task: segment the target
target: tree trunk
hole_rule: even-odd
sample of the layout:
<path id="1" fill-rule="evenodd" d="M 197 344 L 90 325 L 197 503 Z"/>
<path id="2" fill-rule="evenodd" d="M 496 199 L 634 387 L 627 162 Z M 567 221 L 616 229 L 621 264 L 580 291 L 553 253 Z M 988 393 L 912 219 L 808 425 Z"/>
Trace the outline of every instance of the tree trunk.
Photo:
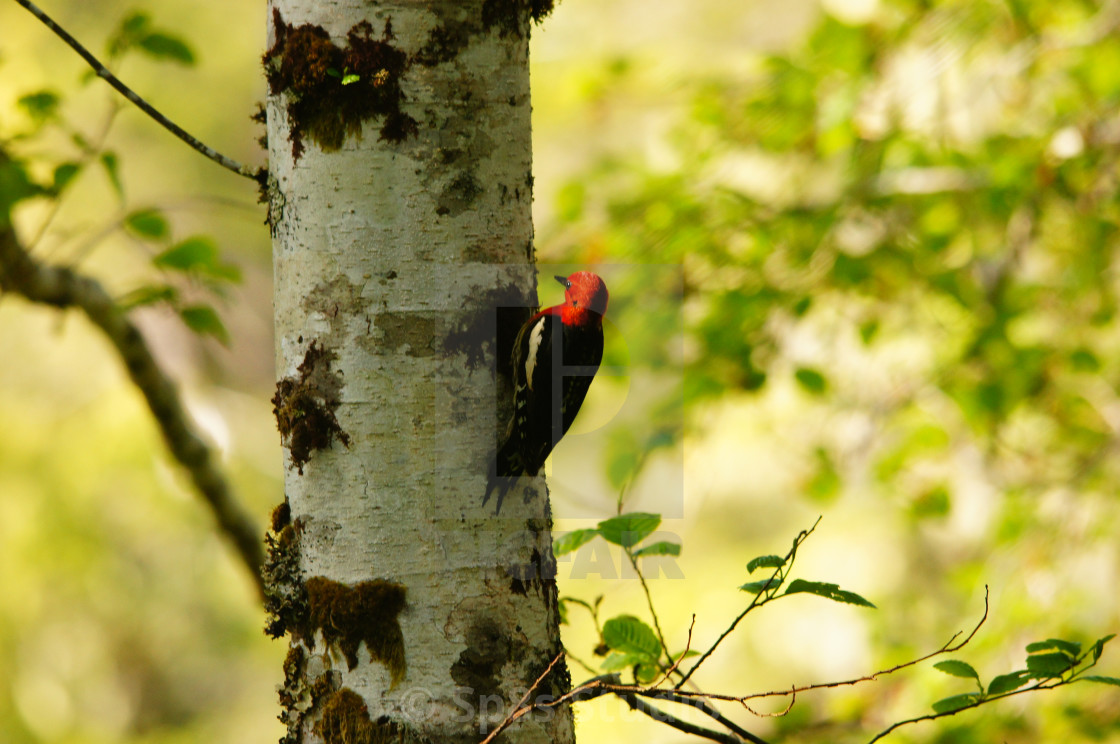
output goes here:
<path id="1" fill-rule="evenodd" d="M 272 0 L 265 67 L 270 89 L 267 107 L 270 172 L 270 219 L 274 240 L 278 421 L 285 445 L 286 501 L 274 514 L 268 567 L 270 634 L 291 636 L 281 700 L 291 742 L 479 741 L 519 700 L 560 651 L 549 516 L 545 491 L 522 488 L 496 518 L 481 502 L 495 437 L 495 307 L 526 304 L 533 291 L 532 265 L 530 100 L 528 78 L 529 3 L 491 0 L 408 2 Z M 509 740 L 567 742 L 573 739 L 570 713 L 522 718 L 503 735 Z M 568 682 L 562 664 L 536 688 L 536 695 L 558 695 Z"/>

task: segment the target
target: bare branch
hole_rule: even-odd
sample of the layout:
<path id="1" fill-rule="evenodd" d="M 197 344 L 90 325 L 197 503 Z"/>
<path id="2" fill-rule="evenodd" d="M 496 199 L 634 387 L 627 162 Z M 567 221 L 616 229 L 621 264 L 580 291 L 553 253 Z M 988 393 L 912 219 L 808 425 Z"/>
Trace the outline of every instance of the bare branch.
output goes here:
<path id="1" fill-rule="evenodd" d="M 117 350 L 132 380 L 144 396 L 172 454 L 188 471 L 196 487 L 210 507 L 221 529 L 229 538 L 264 596 L 260 570 L 263 563 L 263 551 L 258 527 L 236 501 L 224 476 L 216 466 L 211 451 L 195 430 L 181 403 L 177 389 L 158 366 L 140 332 L 115 303 L 98 281 L 65 268 L 40 265 L 20 246 L 11 226 L 0 227 L 0 290 L 15 292 L 30 300 L 60 308 L 78 307 L 102 331 Z"/>
<path id="2" fill-rule="evenodd" d="M 758 737 L 740 726 L 729 719 L 704 699 L 704 695 L 696 694 L 682 694 L 676 691 L 644 688 L 637 689 L 633 694 L 677 703 L 689 706 L 712 718 L 741 738 L 756 744 L 766 744 L 765 740 Z"/>
<path id="3" fill-rule="evenodd" d="M 985 585 L 985 605 L 983 615 L 971 631 L 963 640 L 956 642 L 963 632 L 956 633 L 941 647 L 920 657 L 859 677 L 844 680 L 790 687 L 784 690 L 777 690 L 740 696 L 680 690 L 676 690 L 677 694 L 688 697 L 738 702 L 746 706 L 746 701 L 771 697 L 791 696 L 803 692 L 851 686 L 866 682 L 874 681 L 881 677 L 916 665 L 935 657 L 961 649 L 972 640 L 982 625 L 986 622 L 989 612 L 989 590 Z"/>
<path id="4" fill-rule="evenodd" d="M 33 3 L 28 0 L 14 0 L 26 9 L 66 43 L 89 64 L 92 69 L 111 86 L 158 123 L 200 153 L 234 173 L 254 180 L 261 184 L 267 181 L 267 171 L 264 167 L 255 169 L 241 164 L 219 153 L 188 133 L 153 107 L 110 72 L 105 65 L 101 62 L 70 34 Z"/>
<path id="5" fill-rule="evenodd" d="M 676 691 L 621 684 L 618 674 L 609 674 L 591 679 L 556 699 L 547 703 L 542 703 L 535 706 L 547 708 L 587 701 L 608 694 L 614 694 L 625 699 L 629 696 L 649 697 L 689 706 L 707 715 L 718 722 L 741 739 L 757 744 L 767 744 L 764 740 L 751 733 L 724 716 L 707 702 L 701 694 L 684 694 Z"/>
<path id="6" fill-rule="evenodd" d="M 742 739 L 735 735 L 709 729 L 684 721 L 649 704 L 633 695 L 622 697 L 632 708 L 658 721 L 688 734 L 710 739 L 725 744 L 741 744 Z"/>
<path id="7" fill-rule="evenodd" d="M 885 729 L 869 740 L 868 744 L 881 740 L 900 727 L 915 723 L 952 716 L 1008 697 L 1035 691 L 1053 689 L 1070 684 L 1073 680 L 1063 680 L 1055 680 L 1041 681 L 1033 685 L 1002 694 L 981 699 L 973 704 L 952 710 L 933 713 L 896 722 Z"/>
<path id="8" fill-rule="evenodd" d="M 958 641 L 963 632 L 956 633 L 938 649 L 923 656 L 858 678 L 793 687 L 789 689 L 740 696 L 678 689 L 661 689 L 656 686 L 624 685 L 617 674 L 604 675 L 590 679 L 555 700 L 518 711 L 518 717 L 533 707 L 549 707 L 587 701 L 609 693 L 619 696 L 635 707 L 632 699 L 641 697 L 662 700 L 690 706 L 715 720 L 741 739 L 759 744 L 766 744 L 763 740 L 734 723 L 712 706 L 710 701 L 737 702 L 754 715 L 762 717 L 779 717 L 789 712 L 798 693 L 808 691 L 854 685 L 908 668 L 937 656 L 957 651 L 969 643 L 987 620 L 989 613 L 989 590 L 985 585 L 985 605 L 983 615 L 968 635 Z M 746 704 L 748 700 L 787 695 L 791 699 L 784 710 L 776 713 L 761 714 Z M 898 723 L 877 738 L 884 736 L 898 726 L 948 715 L 944 713 L 921 717 Z M 1033 689 L 1048 689 L 1054 685 L 1041 683 L 1009 694 L 1014 694 Z M 810 531 L 802 532 L 795 542 L 793 552 Z M 668 715 L 652 707 L 649 715 Z M 703 733 L 688 731 L 709 738 L 714 738 Z M 719 732 L 709 732 L 719 736 L 725 736 Z M 728 741 L 725 737 L 715 741 Z M 664 683 L 664 676 L 657 684 Z"/>
<path id="9" fill-rule="evenodd" d="M 766 590 L 755 595 L 748 607 L 739 614 L 706 652 L 705 651 L 676 684 L 675 689 L 680 689 L 712 654 L 722 642 L 737 626 L 747 614 L 766 601 L 761 599 Z M 783 568 L 788 571 L 800 546 L 815 530 L 823 518 L 819 517 L 809 529 L 801 531 L 795 539 L 790 551 L 786 556 Z M 776 569 L 771 581 L 776 577 L 779 571 L 784 569 Z"/>

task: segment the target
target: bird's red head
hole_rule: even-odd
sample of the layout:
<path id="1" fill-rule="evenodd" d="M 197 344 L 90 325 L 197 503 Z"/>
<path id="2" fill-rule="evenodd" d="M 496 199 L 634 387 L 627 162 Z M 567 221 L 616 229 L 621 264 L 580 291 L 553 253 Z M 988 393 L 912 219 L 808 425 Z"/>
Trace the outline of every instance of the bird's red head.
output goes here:
<path id="1" fill-rule="evenodd" d="M 560 312 L 562 321 L 568 325 L 581 325 L 593 322 L 600 322 L 607 309 L 609 294 L 604 282 L 598 275 L 587 271 L 577 271 L 567 277 L 555 276 L 556 280 L 565 287 L 565 299 Z"/>

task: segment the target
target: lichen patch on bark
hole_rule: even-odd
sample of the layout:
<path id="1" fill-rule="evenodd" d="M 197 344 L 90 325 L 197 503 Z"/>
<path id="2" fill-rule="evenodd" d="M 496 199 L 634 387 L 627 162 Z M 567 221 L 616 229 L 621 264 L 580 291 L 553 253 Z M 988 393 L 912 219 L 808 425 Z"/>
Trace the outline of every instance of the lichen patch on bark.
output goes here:
<path id="1" fill-rule="evenodd" d="M 321 631 L 328 646 L 337 645 L 351 670 L 358 664 L 358 650 L 360 643 L 364 641 L 372 661 L 384 664 L 390 671 L 392 688 L 404 678 L 406 671 L 404 640 L 398 618 L 406 603 L 406 588 L 402 585 L 383 580 L 366 581 L 350 586 L 318 576 L 309 578 L 306 583 L 309 607 L 309 632 Z"/>
<path id="2" fill-rule="evenodd" d="M 310 24 L 295 26 L 285 23 L 278 9 L 273 9 L 275 44 L 262 56 L 271 95 L 288 94 L 287 110 L 293 158 L 298 160 L 303 151 L 305 136 L 326 151 L 339 150 L 347 136 L 360 137 L 363 122 L 381 119 L 380 139 L 397 144 L 418 131 L 418 123 L 401 109 L 404 98 L 400 82 L 408 63 L 408 56 L 394 45 L 391 24 L 387 22 L 380 39 L 373 38 L 373 28 L 367 20 L 357 24 L 348 31 L 346 47 L 337 46 L 324 28 Z"/>
<path id="3" fill-rule="evenodd" d="M 284 444 L 288 447 L 292 463 L 301 475 L 313 451 L 329 448 L 336 438 L 348 447 L 351 439 L 338 423 L 335 412 L 340 403 L 341 387 L 341 373 L 331 370 L 331 364 L 336 357 L 335 353 L 312 341 L 295 375 L 280 380 L 272 400 L 278 427 Z"/>
<path id="4" fill-rule="evenodd" d="M 379 346 L 403 352 L 409 356 L 420 358 L 431 357 L 436 354 L 439 343 L 436 330 L 438 317 L 437 313 L 417 311 L 390 311 L 376 314 L 373 319 L 373 326 L 378 332 L 374 339 Z"/>
<path id="5" fill-rule="evenodd" d="M 300 563 L 300 536 L 303 523 L 298 519 L 291 522 L 286 500 L 273 514 L 273 531 L 265 536 L 266 550 L 266 559 L 262 569 L 265 596 L 264 604 L 268 619 L 265 629 L 266 634 L 274 638 L 282 637 L 289 630 L 302 626 L 307 614 L 307 599 L 303 584 Z"/>
<path id="6" fill-rule="evenodd" d="M 278 689 L 278 696 L 281 707 L 280 720 L 287 728 L 285 736 L 280 740 L 280 744 L 299 744 L 303 741 L 304 721 L 323 706 L 324 701 L 339 687 L 339 673 L 329 670 L 317 676 L 309 683 L 308 664 L 313 658 L 300 643 L 293 641 L 283 665 L 284 680 Z"/>
<path id="7" fill-rule="evenodd" d="M 348 688 L 341 688 L 327 697 L 324 702 L 321 716 L 314 726 L 314 731 L 325 744 L 419 744 L 427 740 L 411 728 L 382 716 L 375 720 L 370 719 L 368 709 L 360 695 Z"/>

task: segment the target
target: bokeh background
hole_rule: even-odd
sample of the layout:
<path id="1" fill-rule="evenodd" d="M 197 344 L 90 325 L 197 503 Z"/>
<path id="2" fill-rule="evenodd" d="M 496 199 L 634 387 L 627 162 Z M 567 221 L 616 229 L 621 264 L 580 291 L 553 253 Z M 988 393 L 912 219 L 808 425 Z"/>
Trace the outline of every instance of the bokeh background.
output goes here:
<path id="1" fill-rule="evenodd" d="M 558 530 L 591 526 L 621 509 L 664 513 L 660 537 L 683 543 L 679 559 L 645 565 L 669 644 L 682 649 L 694 614 L 693 648 L 706 648 L 745 604 L 746 561 L 759 554 L 785 552 L 797 531 L 823 520 L 798 557 L 798 577 L 837 583 L 874 601 L 876 611 L 796 596 L 751 615 L 695 679 L 707 690 L 741 694 L 867 674 L 932 650 L 979 619 L 990 587 L 990 619 L 959 654 L 987 678 L 1022 667 L 1025 644 L 1053 636 L 1088 643 L 1120 628 L 1118 523 L 1120 326 L 1117 316 L 1117 161 L 1120 156 L 1120 3 L 1030 0 L 934 2 L 895 0 L 563 0 L 532 39 L 537 246 L 542 264 L 603 266 L 612 290 L 610 365 L 629 372 L 597 380 L 580 425 L 552 463 Z M 0 298 L 0 742 L 274 742 L 280 735 L 275 696 L 285 644 L 266 639 L 253 588 L 178 470 L 109 346 L 82 318 Z M 227 344 L 188 329 L 168 303 L 139 307 L 134 315 L 220 453 L 241 499 L 261 520 L 282 497 L 281 455 L 268 401 L 273 387 L 268 236 L 252 185 L 203 160 L 88 77 L 80 59 L 14 3 L 0 5 L 0 141 L 46 183 L 62 170 L 63 198 L 24 201 L 14 217 L 40 259 L 76 264 L 123 297 L 154 284 L 173 286 L 179 306 L 212 305 L 228 332 Z M 193 65 L 131 49 L 114 57 L 119 74 L 171 118 L 241 162 L 263 162 L 252 114 L 265 93 L 259 70 L 266 18 L 261 2 L 108 4 L 56 0 L 44 9 L 100 54 L 133 11 L 191 47 Z M 861 686 L 802 696 L 786 717 L 759 719 L 736 709 L 731 715 L 777 742 L 864 741 L 893 721 L 929 712 L 929 703 L 971 687 L 926 665 Z M 892 740 L 922 742 L 1120 741 L 1118 688 L 1083 683 L 901 730 Z M 559 566 L 561 594 L 601 603 L 601 617 L 646 613 L 641 588 L 619 554 L 593 542 Z M 605 700 L 576 712 L 580 741 L 683 742 L 687 737 Z M 170 243 L 209 235 L 241 280 L 186 281 L 149 260 Z M 589 615 L 571 607 L 565 638 L 572 655 L 595 667 L 596 634 Z M 1106 649 L 1100 673 L 1120 676 L 1117 649 Z M 135 219 L 138 210 L 158 210 L 165 228 Z M 19 99 L 45 89 L 57 94 L 57 110 L 38 99 Z"/>

